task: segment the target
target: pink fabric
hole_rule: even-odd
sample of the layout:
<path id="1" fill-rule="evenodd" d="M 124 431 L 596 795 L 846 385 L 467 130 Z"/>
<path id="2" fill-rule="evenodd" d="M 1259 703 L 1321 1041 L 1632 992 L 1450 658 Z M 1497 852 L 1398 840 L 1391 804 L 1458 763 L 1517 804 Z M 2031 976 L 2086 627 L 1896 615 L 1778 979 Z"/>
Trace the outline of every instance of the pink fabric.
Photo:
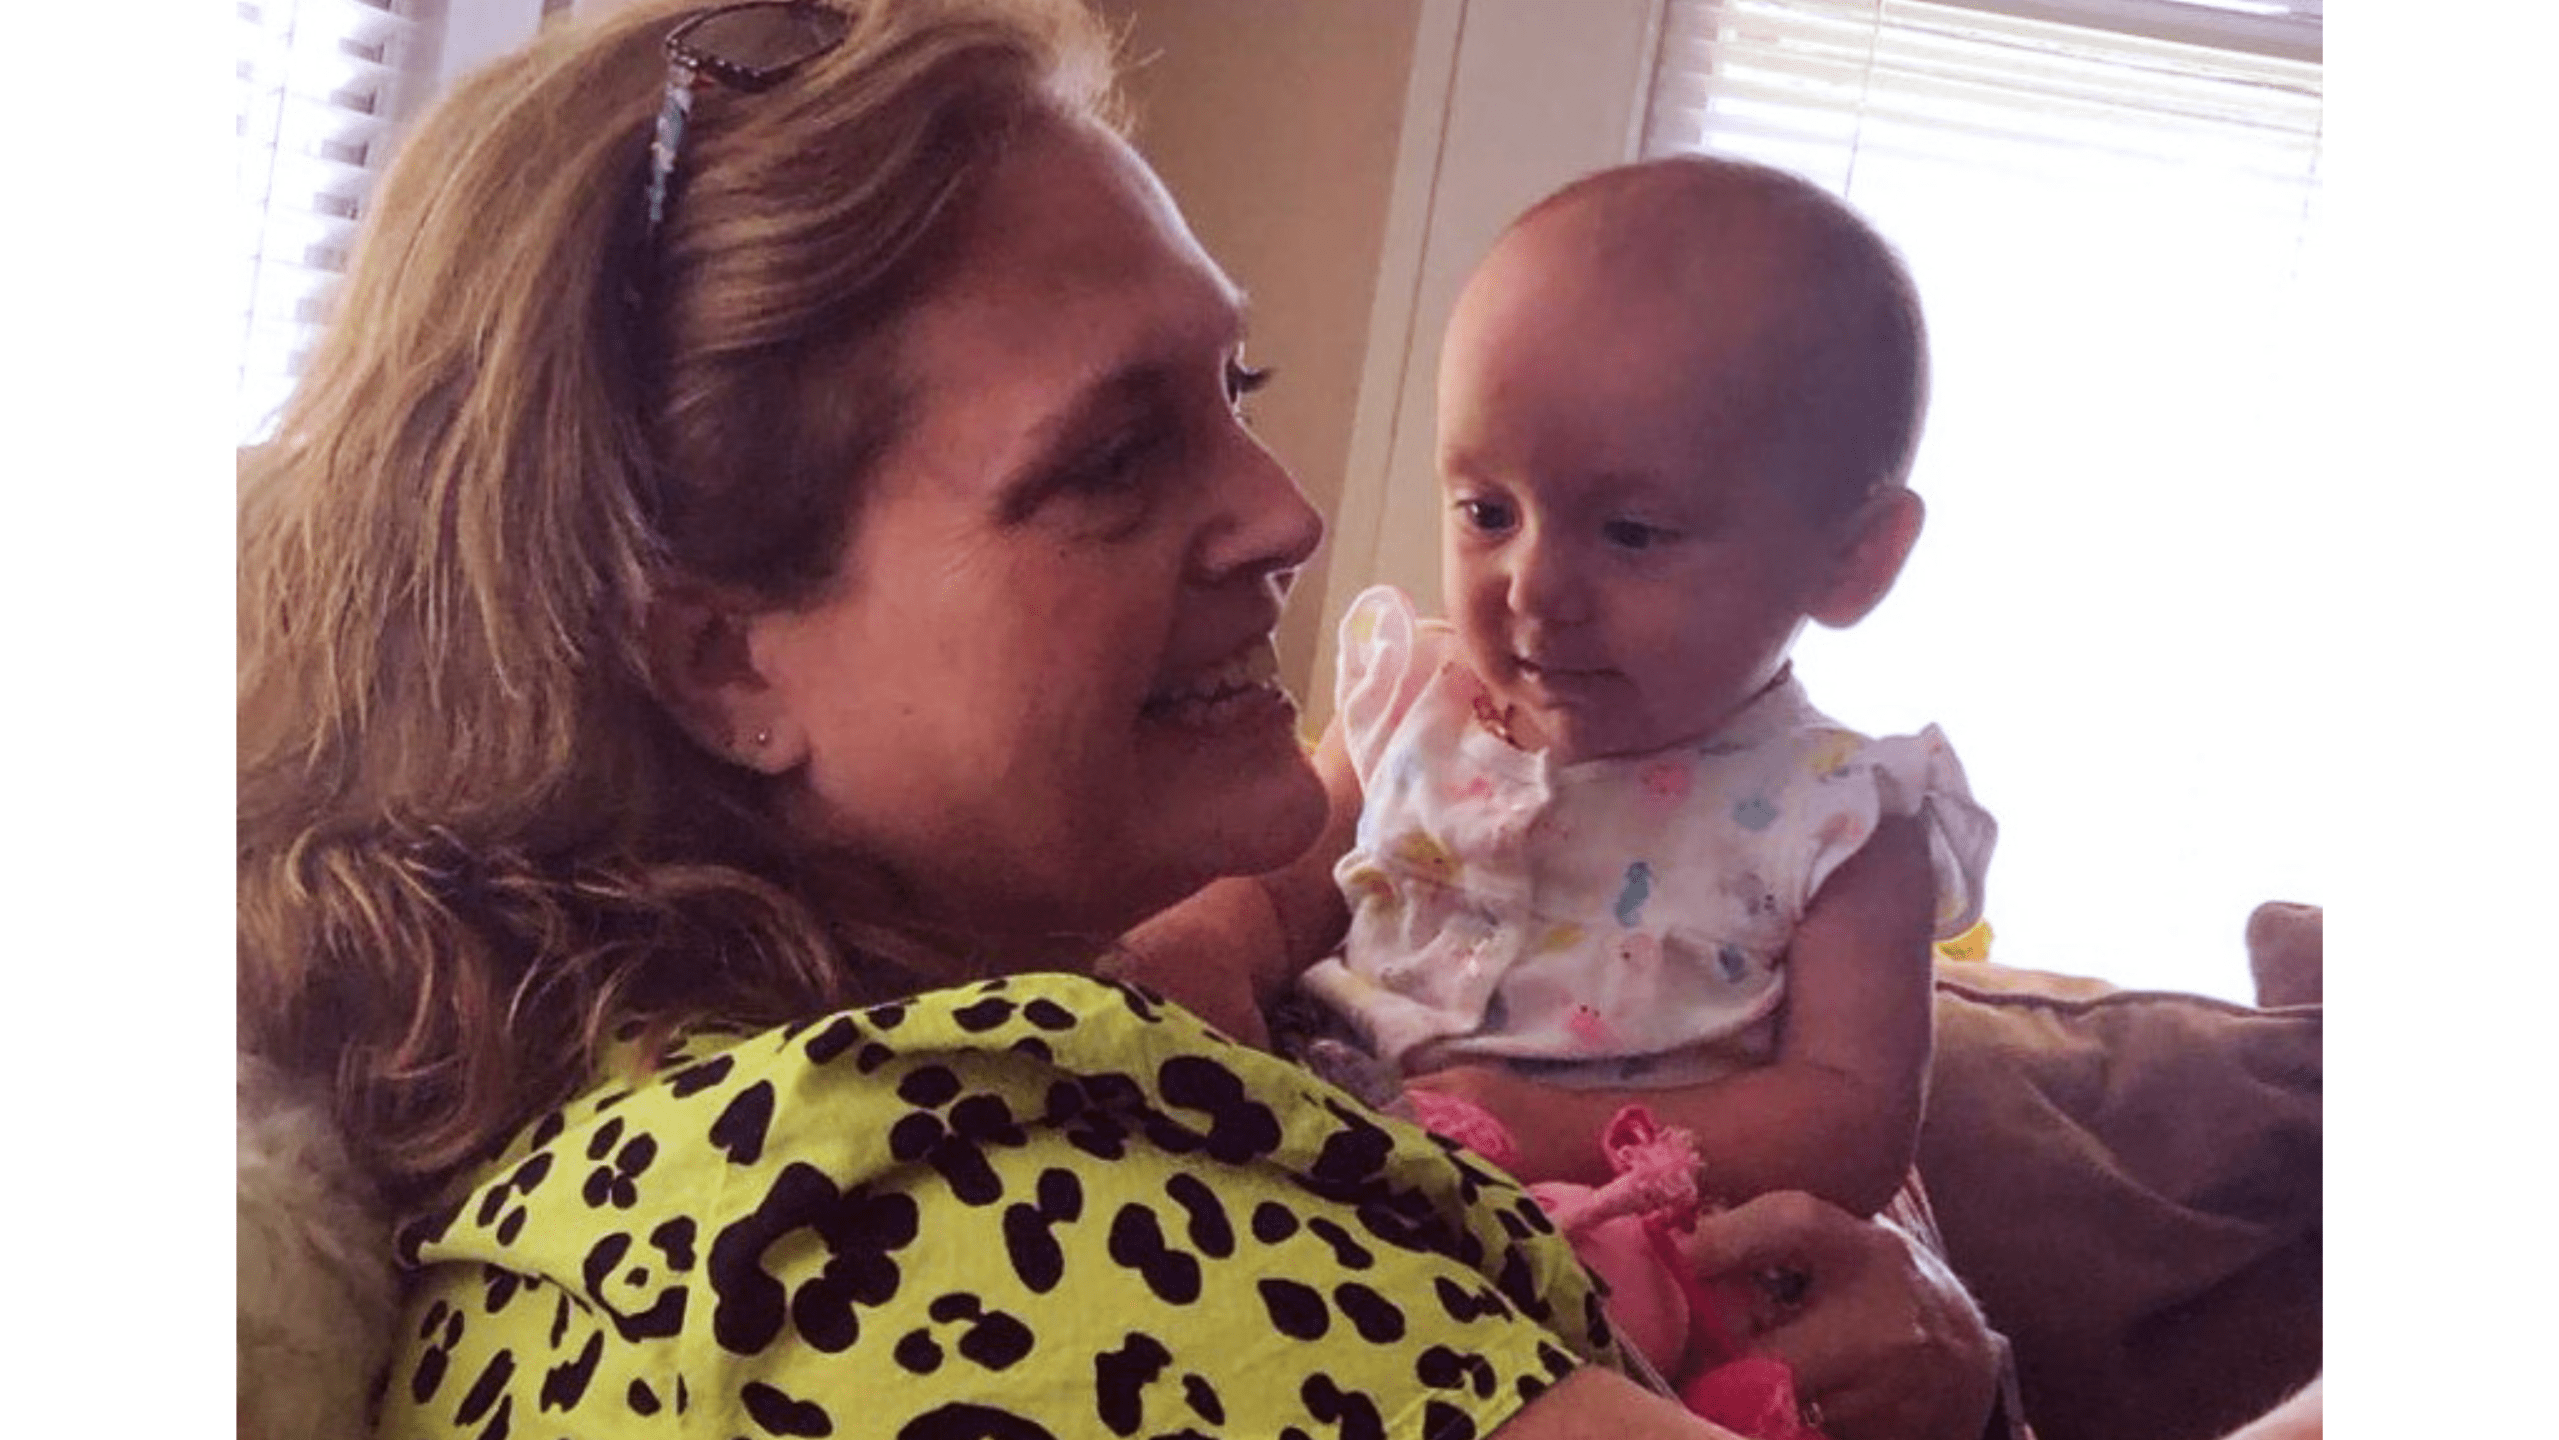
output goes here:
<path id="1" fill-rule="evenodd" d="M 1782 1361 L 1747 1353 L 1708 1287 L 1681 1264 L 1673 1235 L 1691 1229 L 1706 1203 L 1697 1186 L 1700 1159 L 1688 1131 L 1659 1125 L 1642 1105 L 1629 1105 L 1614 1115 L 1599 1141 L 1616 1174 L 1602 1186 L 1547 1181 L 1527 1187 L 1588 1267 L 1609 1286 L 1609 1317 L 1626 1340 L 1675 1381 L 1679 1396 L 1693 1413 L 1755 1440 L 1824 1440 L 1819 1431 L 1803 1421 L 1790 1370 Z M 1516 1144 L 1499 1118 L 1463 1099 L 1428 1091 L 1411 1091 L 1405 1097 L 1419 1123 L 1506 1168 L 1516 1163 Z"/>
<path id="2" fill-rule="evenodd" d="M 1680 1389 L 1680 1397 L 1693 1413 L 1755 1440 L 1825 1440 L 1818 1430 L 1803 1421 L 1790 1370 L 1783 1362 L 1765 1356 L 1743 1356 L 1705 1371 Z"/>
<path id="3" fill-rule="evenodd" d="M 1514 1170 L 1518 1163 L 1517 1145 L 1504 1124 L 1488 1111 L 1462 1098 L 1426 1090 L 1409 1090 L 1402 1097 L 1415 1122 L 1434 1133 L 1456 1141 L 1502 1169 Z"/>

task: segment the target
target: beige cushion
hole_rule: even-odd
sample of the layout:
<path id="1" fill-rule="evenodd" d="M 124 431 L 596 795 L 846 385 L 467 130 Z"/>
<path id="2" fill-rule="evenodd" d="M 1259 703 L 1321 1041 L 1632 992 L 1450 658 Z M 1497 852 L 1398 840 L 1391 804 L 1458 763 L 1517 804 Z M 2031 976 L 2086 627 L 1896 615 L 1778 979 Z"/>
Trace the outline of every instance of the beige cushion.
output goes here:
<path id="1" fill-rule="evenodd" d="M 2314 1377 L 2321 1365 L 2321 1007 L 2259 1010 L 2189 995 L 2117 990 L 2100 982 L 1973 963 L 1940 963 L 1936 1002 L 1937 1052 L 1919 1162 L 1954 1264 L 2016 1351 L 2027 1411 L 2043 1440 L 2174 1440 L 2219 1435 Z"/>
<path id="2" fill-rule="evenodd" d="M 240 1440 L 293 1440 L 368 1434 L 366 1411 L 371 1383 L 387 1356 L 398 1297 L 389 1226 L 370 1185 L 348 1153 L 315 1089 L 295 1083 L 261 1060 L 243 1053 L 238 1064 L 237 1413 Z"/>

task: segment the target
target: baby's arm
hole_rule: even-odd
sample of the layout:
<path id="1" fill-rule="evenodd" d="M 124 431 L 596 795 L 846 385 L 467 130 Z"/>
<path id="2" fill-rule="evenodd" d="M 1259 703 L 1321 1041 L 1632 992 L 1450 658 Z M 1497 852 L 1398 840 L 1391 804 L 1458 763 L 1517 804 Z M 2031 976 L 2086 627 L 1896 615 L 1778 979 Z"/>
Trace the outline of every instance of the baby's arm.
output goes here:
<path id="1" fill-rule="evenodd" d="M 1107 975 L 1134 980 L 1169 997 L 1236 1038 L 1258 1046 L 1268 1044 L 1261 1012 L 1309 965 L 1339 945 L 1348 925 L 1348 909 L 1333 879 L 1333 868 L 1353 843 L 1362 801 L 1338 721 L 1328 726 L 1311 757 L 1331 801 L 1325 828 L 1306 852 L 1276 871 L 1215 881 L 1129 931 L 1099 969 Z"/>
<path id="2" fill-rule="evenodd" d="M 1915 1156 L 1932 1036 L 1930 949 L 1934 892 L 1925 829 L 1915 816 L 1881 820 L 1867 845 L 1832 872 L 1808 908 L 1788 953 L 1788 997 L 1774 1062 L 1702 1085 L 1654 1090 L 1571 1090 L 1537 1084 L 1494 1066 L 1468 1066 L 1416 1078 L 1414 1085 L 1456 1093 L 1483 1105 L 1506 1123 L 1520 1146 L 1520 1178 L 1603 1183 L 1611 1173 L 1595 1142 L 1604 1124 L 1626 1103 L 1643 1103 L 1663 1124 L 1681 1126 L 1696 1136 L 1706 1191 L 1730 1203 L 1775 1190 L 1806 1190 L 1861 1215 L 1872 1215 L 1890 1200 Z"/>

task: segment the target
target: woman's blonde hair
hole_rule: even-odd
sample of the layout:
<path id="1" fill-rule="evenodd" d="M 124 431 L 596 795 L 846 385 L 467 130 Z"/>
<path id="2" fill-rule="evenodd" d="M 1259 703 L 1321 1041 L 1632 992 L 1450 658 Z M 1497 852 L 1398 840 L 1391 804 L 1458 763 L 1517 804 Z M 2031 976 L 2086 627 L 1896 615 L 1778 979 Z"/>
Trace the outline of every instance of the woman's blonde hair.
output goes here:
<path id="1" fill-rule="evenodd" d="M 820 914 L 757 776 L 707 756 L 678 730 L 653 688 L 642 634 L 651 599 L 671 578 L 711 583 L 789 605 L 826 584 L 869 466 L 906 412 L 890 331 L 933 282 L 943 234 L 1016 129 L 1040 115 L 1113 122 L 1108 45 L 1076 0 L 836 0 L 852 22 L 843 43 L 762 94 L 700 87 L 663 229 L 645 233 L 646 156 L 667 73 L 660 38 L 700 0 L 644 0 L 590 25 L 564 27 L 470 78 L 421 121 L 383 183 L 332 324 L 271 442 L 242 457 L 239 506 L 239 1003 L 243 1045 L 332 1084 L 342 1124 L 396 1197 L 414 1197 L 574 1090 L 615 1036 L 699 1018 L 771 1023 L 916 984 L 914 971 L 851 957 L 845 917 Z"/>

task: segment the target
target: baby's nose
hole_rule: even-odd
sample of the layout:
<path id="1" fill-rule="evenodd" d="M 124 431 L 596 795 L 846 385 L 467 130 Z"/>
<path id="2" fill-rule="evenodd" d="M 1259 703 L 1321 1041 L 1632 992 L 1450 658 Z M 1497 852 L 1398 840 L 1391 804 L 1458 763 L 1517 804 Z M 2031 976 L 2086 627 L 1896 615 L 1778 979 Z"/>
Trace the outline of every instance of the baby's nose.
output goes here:
<path id="1" fill-rule="evenodd" d="M 1552 545 L 1530 538 L 1518 546 L 1510 576 L 1510 604 L 1515 613 L 1559 624 L 1573 623 L 1588 616 L 1587 586 L 1571 556 Z"/>

